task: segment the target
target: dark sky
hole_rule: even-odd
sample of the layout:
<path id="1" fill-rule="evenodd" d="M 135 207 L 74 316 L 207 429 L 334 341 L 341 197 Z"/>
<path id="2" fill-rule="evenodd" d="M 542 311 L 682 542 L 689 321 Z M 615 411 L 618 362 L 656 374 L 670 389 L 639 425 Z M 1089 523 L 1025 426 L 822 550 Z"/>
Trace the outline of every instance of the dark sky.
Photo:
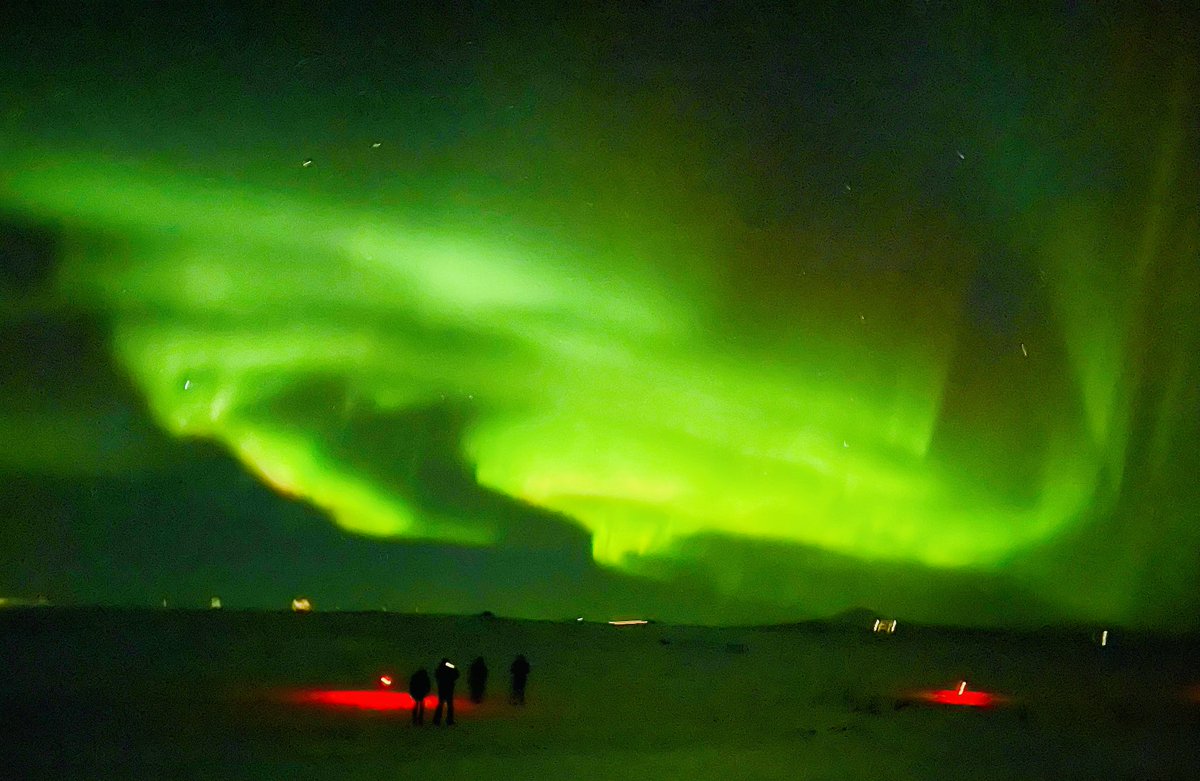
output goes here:
<path id="1" fill-rule="evenodd" d="M 745 623 L 820 616 L 859 605 L 922 620 L 1012 625 L 1072 621 L 1194 628 L 1200 605 L 1200 506 L 1194 486 L 1200 393 L 1198 20 L 1175 9 L 1057 4 L 1012 14 L 986 3 L 752 4 L 575 3 L 551 15 L 487 3 L 421 6 L 102 4 L 7 5 L 0 15 L 0 595 L 92 602 L 282 606 L 301 593 L 323 607 L 663 619 Z"/>

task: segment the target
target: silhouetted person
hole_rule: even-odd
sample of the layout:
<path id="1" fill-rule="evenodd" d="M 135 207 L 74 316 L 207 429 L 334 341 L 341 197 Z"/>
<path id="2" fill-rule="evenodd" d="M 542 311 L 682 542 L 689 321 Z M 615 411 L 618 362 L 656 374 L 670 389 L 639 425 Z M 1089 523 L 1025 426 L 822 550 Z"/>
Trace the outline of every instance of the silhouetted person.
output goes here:
<path id="1" fill-rule="evenodd" d="M 527 679 L 530 669 L 529 663 L 523 655 L 518 655 L 511 665 L 510 670 L 512 677 L 512 687 L 511 700 L 512 704 L 521 705 L 525 705 L 525 691 Z"/>
<path id="2" fill-rule="evenodd" d="M 434 715 L 433 724 L 438 725 L 442 724 L 443 708 L 446 713 L 446 726 L 454 725 L 454 707 L 453 700 L 455 683 L 459 676 L 459 671 L 447 658 L 443 658 L 435 670 L 434 676 L 437 682 L 438 700 Z"/>
<path id="3" fill-rule="evenodd" d="M 425 706 L 424 700 L 431 690 L 431 682 L 428 674 L 425 669 L 421 668 L 412 675 L 409 682 L 409 693 L 414 701 L 412 716 L 413 725 L 422 725 L 424 720 Z"/>
<path id="4" fill-rule="evenodd" d="M 470 666 L 468 672 L 468 683 L 470 701 L 477 704 L 482 702 L 485 692 L 488 673 L 488 669 L 484 660 L 482 657 L 476 657 Z"/>

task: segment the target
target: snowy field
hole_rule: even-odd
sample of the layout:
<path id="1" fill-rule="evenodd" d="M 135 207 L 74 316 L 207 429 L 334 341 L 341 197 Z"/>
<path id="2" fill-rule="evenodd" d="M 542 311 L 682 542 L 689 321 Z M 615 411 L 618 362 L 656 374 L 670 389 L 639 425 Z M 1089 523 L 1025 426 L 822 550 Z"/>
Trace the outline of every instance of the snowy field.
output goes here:
<path id="1" fill-rule="evenodd" d="M 956 632 L 904 626 L 889 639 L 871 636 L 869 618 L 788 627 L 725 629 L 652 625 L 620 628 L 590 622 L 531 622 L 486 618 L 355 614 L 78 610 L 41 609 L 0 612 L 0 705 L 4 778 L 205 779 L 417 779 L 1200 779 L 1200 707 L 1194 699 L 1200 678 L 1195 643 L 1113 635 L 1109 648 L 1099 648 L 1082 632 L 1030 635 Z M 322 690 L 378 692 L 381 673 L 405 682 L 412 671 L 447 656 L 463 667 L 479 654 L 492 670 L 486 701 L 474 708 L 466 700 L 465 674 L 458 687 L 459 721 L 453 728 L 412 727 L 407 711 L 301 703 Z M 974 690 L 1009 698 L 990 709 L 930 703 L 920 693 L 957 687 L 963 679 Z M 507 704 L 507 667 L 517 652 L 532 662 L 526 707 Z M 389 703 L 367 693 L 365 704 Z"/>

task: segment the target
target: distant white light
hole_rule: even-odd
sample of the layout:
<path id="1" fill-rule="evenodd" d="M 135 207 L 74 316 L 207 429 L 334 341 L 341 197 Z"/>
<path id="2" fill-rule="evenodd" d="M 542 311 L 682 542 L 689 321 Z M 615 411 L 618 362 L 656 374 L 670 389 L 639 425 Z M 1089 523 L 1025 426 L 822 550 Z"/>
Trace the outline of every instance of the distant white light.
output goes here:
<path id="1" fill-rule="evenodd" d="M 291 606 L 292 612 L 311 612 L 312 608 L 310 600 L 306 598 L 296 598 L 292 600 Z"/>
<path id="2" fill-rule="evenodd" d="M 446 667 L 453 669 L 457 668 L 456 667 L 453 663 L 447 661 L 445 664 Z"/>
<path id="3" fill-rule="evenodd" d="M 393 684 L 393 680 L 390 676 L 384 675 L 379 678 L 380 684 L 385 687 L 389 687 Z"/>
<path id="4" fill-rule="evenodd" d="M 216 596 L 210 597 L 210 609 L 221 609 L 222 605 L 220 597 Z"/>
<path id="5" fill-rule="evenodd" d="M 305 159 L 302 164 L 302 167 L 306 167 L 305 168 L 309 167 L 313 164 L 313 160 L 311 159 Z"/>
<path id="6" fill-rule="evenodd" d="M 963 695 L 966 689 L 967 683 L 964 679 L 960 684 L 958 688 L 958 695 L 961 696 Z"/>
<path id="7" fill-rule="evenodd" d="M 583 617 L 577 617 L 575 620 L 578 622 L 582 622 L 583 621 Z"/>
<path id="8" fill-rule="evenodd" d="M 190 379 L 186 379 L 184 385 L 184 389 L 186 390 L 190 389 L 190 383 L 191 385 Z"/>
<path id="9" fill-rule="evenodd" d="M 1020 347 L 1020 348 L 1022 352 L 1025 357 L 1028 357 L 1028 352 L 1025 344 L 1021 342 Z"/>
<path id="10" fill-rule="evenodd" d="M 380 148 L 382 143 L 378 142 L 374 142 L 376 143 L 372 143 L 371 148 L 376 149 Z"/>
<path id="11" fill-rule="evenodd" d="M 649 623 L 649 620 L 635 619 L 633 620 L 619 620 L 609 621 L 608 623 L 613 626 L 625 626 L 644 625 Z"/>
<path id="12" fill-rule="evenodd" d="M 1102 647 L 1107 645 L 1108 634 L 1109 634 L 1108 630 L 1103 630 L 1101 634 L 1101 640 L 1100 644 Z"/>
<path id="13" fill-rule="evenodd" d="M 965 160 L 965 155 L 963 152 L 959 151 L 957 153 L 960 160 Z"/>

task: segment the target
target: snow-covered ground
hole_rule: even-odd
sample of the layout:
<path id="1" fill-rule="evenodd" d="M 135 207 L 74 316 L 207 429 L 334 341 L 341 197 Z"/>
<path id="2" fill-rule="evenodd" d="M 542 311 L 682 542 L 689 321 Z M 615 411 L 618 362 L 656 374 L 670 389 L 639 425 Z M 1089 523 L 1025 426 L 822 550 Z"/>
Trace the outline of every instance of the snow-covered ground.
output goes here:
<path id="1" fill-rule="evenodd" d="M 429 617 L 386 614 L 312 614 L 42 609 L 0 612 L 0 710 L 4 715 L 4 755 L 10 778 L 559 779 L 1200 779 L 1200 706 L 1191 698 L 1200 679 L 1196 644 L 1113 635 L 1111 647 L 1097 648 L 1084 633 L 1017 635 L 901 627 L 896 637 L 874 638 L 868 621 L 753 629 L 647 626 L 620 628 L 588 622 L 533 622 L 473 617 Z M 447 655 L 463 668 L 481 654 L 492 671 L 484 704 L 471 707 L 460 679 L 457 726 L 413 728 L 407 711 L 297 704 L 306 692 L 330 690 L 377 690 L 379 674 L 390 673 L 402 684 L 413 670 Z M 984 709 L 923 704 L 919 692 L 956 687 L 962 679 L 976 689 L 1012 698 L 1006 706 Z M 532 662 L 526 707 L 507 704 L 507 667 L 517 652 Z"/>

